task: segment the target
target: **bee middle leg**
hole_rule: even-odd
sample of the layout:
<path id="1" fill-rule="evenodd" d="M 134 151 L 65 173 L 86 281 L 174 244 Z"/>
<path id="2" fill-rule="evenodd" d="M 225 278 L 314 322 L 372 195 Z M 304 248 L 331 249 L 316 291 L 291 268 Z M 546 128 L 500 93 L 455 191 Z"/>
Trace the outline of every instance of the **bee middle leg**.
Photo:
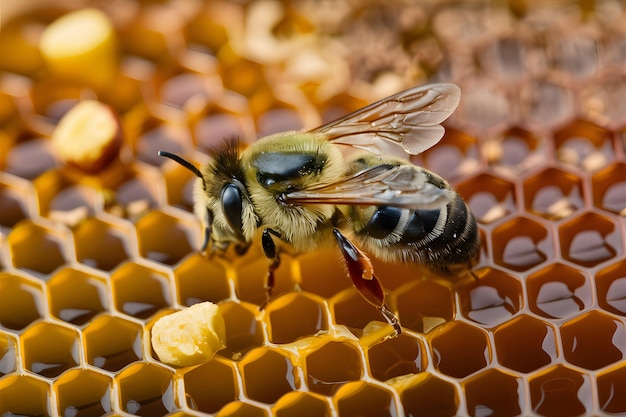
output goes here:
<path id="1" fill-rule="evenodd" d="M 279 233 L 269 228 L 267 228 L 263 231 L 261 240 L 264 253 L 269 262 L 268 272 L 266 278 L 265 284 L 266 298 L 265 302 L 258 309 L 263 310 L 268 303 L 275 285 L 275 270 L 280 266 L 280 257 L 272 236 L 273 235 L 278 238 L 281 237 Z"/>
<path id="2" fill-rule="evenodd" d="M 395 314 L 391 312 L 385 302 L 385 295 L 379 280 L 373 273 L 373 267 L 368 257 L 360 250 L 345 236 L 338 229 L 334 228 L 333 232 L 343 256 L 348 270 L 348 274 L 356 288 L 365 300 L 375 307 L 379 309 L 386 320 L 394 329 L 398 336 L 401 332 L 401 326 L 399 320 Z"/>

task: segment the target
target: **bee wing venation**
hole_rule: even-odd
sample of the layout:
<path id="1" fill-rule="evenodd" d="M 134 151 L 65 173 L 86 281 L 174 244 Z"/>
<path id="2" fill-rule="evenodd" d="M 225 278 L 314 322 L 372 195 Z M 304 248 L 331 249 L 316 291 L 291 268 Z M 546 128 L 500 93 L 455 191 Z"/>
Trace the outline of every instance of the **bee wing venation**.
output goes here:
<path id="1" fill-rule="evenodd" d="M 409 89 L 386 98 L 311 131 L 322 134 L 332 143 L 347 145 L 377 154 L 388 153 L 389 145 L 399 146 L 406 153 L 416 155 L 435 145 L 444 134 L 444 129 L 440 124 L 452 114 L 460 101 L 460 88 L 453 84 L 430 84 Z"/>
<path id="2" fill-rule="evenodd" d="M 425 173 L 409 165 L 402 165 L 390 168 L 384 164 L 360 172 L 354 175 L 320 187 L 314 187 L 286 193 L 285 198 L 286 203 L 306 204 L 317 203 L 359 205 L 384 205 L 417 210 L 426 210 L 440 208 L 446 205 L 451 199 L 453 194 L 452 190 L 440 188 L 429 182 Z"/>

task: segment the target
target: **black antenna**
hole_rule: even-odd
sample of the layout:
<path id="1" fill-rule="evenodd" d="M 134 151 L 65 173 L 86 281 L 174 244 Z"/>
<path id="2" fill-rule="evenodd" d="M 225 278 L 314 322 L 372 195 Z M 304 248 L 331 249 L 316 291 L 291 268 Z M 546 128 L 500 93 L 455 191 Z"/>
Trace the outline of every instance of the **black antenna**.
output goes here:
<path id="1" fill-rule="evenodd" d="M 204 181 L 203 175 L 198 168 L 188 161 L 179 156 L 166 151 L 158 151 L 158 155 L 161 156 L 166 157 L 178 163 L 192 172 Z"/>

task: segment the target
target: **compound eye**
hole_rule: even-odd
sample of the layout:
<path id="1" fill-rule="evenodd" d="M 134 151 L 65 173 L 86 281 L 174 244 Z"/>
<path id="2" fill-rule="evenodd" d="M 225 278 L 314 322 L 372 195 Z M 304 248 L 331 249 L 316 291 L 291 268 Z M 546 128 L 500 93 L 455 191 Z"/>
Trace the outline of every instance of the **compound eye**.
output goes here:
<path id="1" fill-rule="evenodd" d="M 221 204 L 223 213 L 228 224 L 237 235 L 242 235 L 242 220 L 243 198 L 241 191 L 237 185 L 231 183 L 223 186 L 221 193 Z"/>

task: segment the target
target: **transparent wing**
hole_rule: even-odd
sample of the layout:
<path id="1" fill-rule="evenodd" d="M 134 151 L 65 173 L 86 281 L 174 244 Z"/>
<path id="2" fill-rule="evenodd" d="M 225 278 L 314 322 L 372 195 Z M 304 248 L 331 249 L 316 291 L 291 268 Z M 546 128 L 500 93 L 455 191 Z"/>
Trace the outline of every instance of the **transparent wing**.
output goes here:
<path id="1" fill-rule="evenodd" d="M 433 146 L 440 140 L 444 132 L 441 123 L 453 113 L 460 101 L 460 88 L 453 84 L 430 84 L 409 89 L 386 98 L 313 130 L 311 132 L 323 134 L 333 143 L 347 145 L 368 151 L 374 154 L 392 154 L 400 148 L 406 154 L 416 155 Z"/>
<path id="2" fill-rule="evenodd" d="M 391 167 L 387 165 L 379 165 L 360 172 L 352 176 L 344 178 L 336 182 L 322 186 L 314 186 L 303 190 L 288 192 L 284 197 L 286 203 L 307 204 L 315 203 L 361 205 L 384 205 L 404 208 L 428 210 L 443 207 L 451 200 L 453 193 L 450 189 L 438 187 L 428 181 L 428 177 L 425 171 L 411 165 L 403 165 Z"/>

